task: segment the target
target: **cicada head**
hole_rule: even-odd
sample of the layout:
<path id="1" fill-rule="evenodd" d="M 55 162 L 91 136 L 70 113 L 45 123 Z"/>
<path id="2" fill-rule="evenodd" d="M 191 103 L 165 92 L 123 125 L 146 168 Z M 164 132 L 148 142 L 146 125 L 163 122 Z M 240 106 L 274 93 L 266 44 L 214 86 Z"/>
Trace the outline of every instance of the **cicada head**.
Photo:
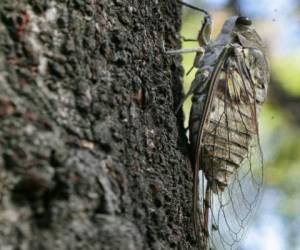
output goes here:
<path id="1" fill-rule="evenodd" d="M 263 49 L 264 47 L 262 40 L 257 33 L 252 24 L 252 20 L 250 18 L 243 16 L 234 16 L 229 18 L 228 18 L 224 24 L 220 34 L 217 39 L 216 42 L 218 44 L 227 44 L 238 41 L 243 47 L 252 48 Z"/>

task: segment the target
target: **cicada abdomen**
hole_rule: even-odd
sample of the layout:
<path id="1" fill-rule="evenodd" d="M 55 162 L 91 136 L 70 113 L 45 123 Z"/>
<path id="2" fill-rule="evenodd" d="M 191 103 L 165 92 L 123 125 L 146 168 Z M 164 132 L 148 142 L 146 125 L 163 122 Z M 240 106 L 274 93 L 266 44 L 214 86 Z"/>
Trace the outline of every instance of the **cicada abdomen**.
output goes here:
<path id="1" fill-rule="evenodd" d="M 268 64 L 264 54 L 264 48 L 260 38 L 253 28 L 249 19 L 244 17 L 231 17 L 226 21 L 220 34 L 216 40 L 208 43 L 204 48 L 205 52 L 200 61 L 195 65 L 198 69 L 189 94 L 193 94 L 189 125 L 189 134 L 191 146 L 193 152 L 194 174 L 194 223 L 200 223 L 201 245 L 202 249 L 215 246 L 219 249 L 236 249 L 243 236 L 259 200 L 263 181 L 263 161 L 259 141 L 258 117 L 262 105 L 266 98 L 269 76 Z M 199 186 L 198 174 L 199 170 L 204 174 Z M 200 208 L 198 208 L 199 187 L 200 185 Z"/>

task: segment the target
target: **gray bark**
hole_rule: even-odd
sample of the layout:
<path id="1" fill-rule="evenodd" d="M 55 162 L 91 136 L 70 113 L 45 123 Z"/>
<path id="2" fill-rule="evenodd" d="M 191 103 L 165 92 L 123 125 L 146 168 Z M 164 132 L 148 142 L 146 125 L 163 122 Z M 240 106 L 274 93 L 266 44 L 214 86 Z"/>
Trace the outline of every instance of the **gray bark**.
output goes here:
<path id="1" fill-rule="evenodd" d="M 163 54 L 162 41 L 170 48 L 180 48 L 179 36 L 181 7 L 173 0 L 159 1 L 121 0 L 52 0 L 0 0 L 0 189 L 1 193 L 0 214 L 0 250 L 109 249 L 192 249 L 194 245 L 191 222 L 192 173 L 185 153 L 186 143 L 182 126 L 182 114 L 176 117 L 173 110 L 180 98 L 182 69 L 180 65 L 180 57 L 170 57 Z"/>

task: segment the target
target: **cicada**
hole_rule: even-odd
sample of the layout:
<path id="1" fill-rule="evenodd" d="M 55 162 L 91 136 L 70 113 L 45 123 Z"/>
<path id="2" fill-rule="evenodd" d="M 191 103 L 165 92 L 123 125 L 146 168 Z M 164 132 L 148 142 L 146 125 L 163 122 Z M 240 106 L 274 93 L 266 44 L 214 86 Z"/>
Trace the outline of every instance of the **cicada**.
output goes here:
<path id="1" fill-rule="evenodd" d="M 261 39 L 255 30 L 250 19 L 243 16 L 233 16 L 226 20 L 220 33 L 215 40 L 211 40 L 211 18 L 207 11 L 182 3 L 196 9 L 201 10 L 205 14 L 203 24 L 197 39 L 201 47 L 196 49 L 169 51 L 168 54 L 196 51 L 194 66 L 197 70 L 194 80 L 185 98 L 192 95 L 192 104 L 189 121 L 189 138 L 191 149 L 191 160 L 194 171 L 193 202 L 193 222 L 201 249 L 236 249 L 243 236 L 260 200 L 263 184 L 263 157 L 259 139 L 258 116 L 262 106 L 266 99 L 269 80 L 269 68 L 265 53 L 265 47 Z"/>

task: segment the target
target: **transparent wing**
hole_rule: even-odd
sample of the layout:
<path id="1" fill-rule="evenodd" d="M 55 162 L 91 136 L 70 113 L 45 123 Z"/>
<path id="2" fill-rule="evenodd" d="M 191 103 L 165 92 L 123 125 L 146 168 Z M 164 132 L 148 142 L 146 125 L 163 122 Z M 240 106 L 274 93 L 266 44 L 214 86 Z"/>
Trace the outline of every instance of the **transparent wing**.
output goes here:
<path id="1" fill-rule="evenodd" d="M 228 186 L 222 190 L 218 189 L 214 194 L 211 189 L 207 192 L 207 182 L 203 176 L 200 185 L 199 184 L 201 197 L 200 202 L 202 205 L 201 215 L 205 215 L 205 202 L 209 201 L 208 237 L 211 249 L 237 249 L 246 232 L 248 227 L 256 212 L 262 196 L 263 184 L 263 154 L 260 146 L 257 117 L 261 103 L 256 101 L 257 84 L 251 79 L 249 71 L 247 71 L 246 65 L 241 63 L 237 58 L 233 58 L 229 63 L 225 64 L 224 69 L 219 80 L 219 92 L 214 98 L 214 109 L 219 112 L 214 112 L 213 120 L 214 125 L 209 132 L 214 143 L 211 154 L 211 158 L 222 156 L 222 162 L 225 159 L 234 164 L 228 164 L 228 169 L 224 172 L 228 173 Z M 220 153 L 220 144 L 223 148 Z"/>
<path id="2" fill-rule="evenodd" d="M 254 139 L 251 145 L 247 157 L 238 169 L 234 172 L 229 185 L 223 192 L 219 192 L 211 195 L 210 222 L 209 229 L 210 227 L 210 243 L 213 249 L 237 249 L 245 234 L 256 212 L 262 196 L 263 184 L 263 164 L 262 155 L 259 149 L 258 140 Z"/>

